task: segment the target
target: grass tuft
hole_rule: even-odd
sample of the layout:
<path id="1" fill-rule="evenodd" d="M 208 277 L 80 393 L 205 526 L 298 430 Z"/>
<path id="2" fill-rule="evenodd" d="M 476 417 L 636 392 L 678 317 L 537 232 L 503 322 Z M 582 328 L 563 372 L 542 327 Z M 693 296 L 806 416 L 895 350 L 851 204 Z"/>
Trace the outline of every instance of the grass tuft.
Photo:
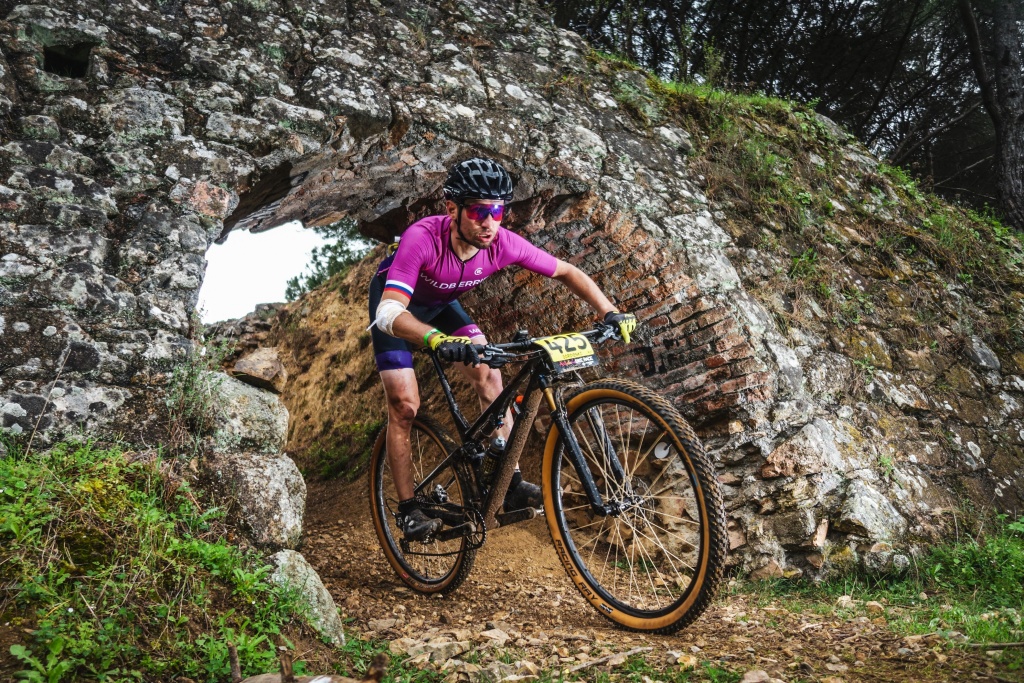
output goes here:
<path id="1" fill-rule="evenodd" d="M 858 616 L 864 602 L 877 601 L 887 605 L 887 619 L 890 627 L 898 633 L 911 634 L 941 633 L 948 635 L 957 632 L 965 636 L 968 642 L 986 644 L 1020 642 L 1024 629 L 1024 517 L 1014 523 L 1000 517 L 994 529 L 976 538 L 935 546 L 905 574 L 880 576 L 857 573 L 831 577 L 819 583 L 783 579 L 746 584 L 740 589 L 754 591 L 765 602 L 781 602 L 793 611 L 817 611 L 844 617 Z M 1000 663 L 1010 671 L 1024 671 L 1024 651 L 1009 649 L 1003 652 Z M 857 601 L 844 609 L 836 606 L 836 599 L 845 594 Z M 948 642 L 954 647 L 961 642 L 954 638 Z"/>
<path id="2" fill-rule="evenodd" d="M 298 594 L 268 581 L 270 569 L 256 556 L 227 543 L 220 509 L 203 509 L 185 482 L 166 485 L 158 463 L 131 463 L 120 451 L 63 443 L 46 454 L 16 455 L 0 460 L 0 596 L 0 622 L 18 630 L 22 642 L 10 648 L 11 661 L 0 652 L 0 673 L 19 668 L 18 678 L 29 681 L 88 680 L 121 681 L 161 681 L 183 676 L 199 681 L 226 680 L 229 675 L 227 641 L 236 643 L 244 672 L 252 674 L 276 670 L 275 640 L 287 639 L 284 629 L 301 610 Z"/>
<path id="3" fill-rule="evenodd" d="M 175 364 L 168 381 L 165 402 L 168 410 L 169 426 L 168 450 L 175 455 L 191 457 L 197 455 L 201 448 L 202 438 L 213 431 L 218 415 L 218 407 L 215 403 L 215 392 L 225 376 L 219 372 L 221 362 L 232 353 L 233 349 L 229 343 L 203 345 L 190 349 L 182 362 Z"/>

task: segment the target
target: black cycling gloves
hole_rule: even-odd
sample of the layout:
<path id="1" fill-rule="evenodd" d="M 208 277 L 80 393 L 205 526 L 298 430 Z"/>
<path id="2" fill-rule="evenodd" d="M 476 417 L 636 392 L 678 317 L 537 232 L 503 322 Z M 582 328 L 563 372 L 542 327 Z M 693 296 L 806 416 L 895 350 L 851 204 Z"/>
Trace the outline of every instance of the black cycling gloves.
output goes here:
<path id="1" fill-rule="evenodd" d="M 637 319 L 633 314 L 611 311 L 604 315 L 604 323 L 617 326 L 620 334 L 624 343 L 630 343 L 630 336 L 637 326 Z"/>
<path id="2" fill-rule="evenodd" d="M 475 367 L 480 364 L 480 359 L 477 351 L 468 337 L 451 337 L 440 332 L 428 333 L 427 342 L 431 349 L 435 351 L 441 359 L 446 361 L 468 363 Z"/>

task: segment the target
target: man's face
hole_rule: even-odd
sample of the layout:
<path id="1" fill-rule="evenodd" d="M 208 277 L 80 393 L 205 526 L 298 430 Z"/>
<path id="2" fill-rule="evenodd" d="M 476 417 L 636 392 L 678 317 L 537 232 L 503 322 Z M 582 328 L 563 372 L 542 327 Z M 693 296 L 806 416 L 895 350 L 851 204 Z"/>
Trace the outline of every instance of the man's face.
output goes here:
<path id="1" fill-rule="evenodd" d="M 499 200 L 477 200 L 471 199 L 465 201 L 461 213 L 461 235 L 466 242 L 480 249 L 486 249 L 492 244 L 495 238 L 503 216 L 504 202 Z M 459 216 L 458 206 L 449 200 L 446 204 L 449 214 L 454 222 Z"/>

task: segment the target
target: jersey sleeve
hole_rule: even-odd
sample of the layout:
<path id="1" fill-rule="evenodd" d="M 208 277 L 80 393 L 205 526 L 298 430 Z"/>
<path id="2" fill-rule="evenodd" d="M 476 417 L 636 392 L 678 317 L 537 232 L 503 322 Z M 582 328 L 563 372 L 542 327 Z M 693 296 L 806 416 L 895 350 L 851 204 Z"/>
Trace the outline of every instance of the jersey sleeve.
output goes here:
<path id="1" fill-rule="evenodd" d="M 429 256 L 430 238 L 427 229 L 414 224 L 403 233 L 392 263 L 388 271 L 384 292 L 393 291 L 411 298 L 421 271 Z"/>
<path id="2" fill-rule="evenodd" d="M 501 251 L 503 257 L 501 267 L 516 265 L 547 277 L 553 277 L 557 267 L 558 261 L 554 256 L 535 246 L 519 235 L 507 229 L 503 229 L 507 247 Z"/>

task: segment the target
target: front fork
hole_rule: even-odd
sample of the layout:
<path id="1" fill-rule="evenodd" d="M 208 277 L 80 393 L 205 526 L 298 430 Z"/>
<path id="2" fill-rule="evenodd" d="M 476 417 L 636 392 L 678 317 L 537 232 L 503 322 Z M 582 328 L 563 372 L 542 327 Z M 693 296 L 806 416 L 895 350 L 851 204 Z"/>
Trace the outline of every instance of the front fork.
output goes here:
<path id="1" fill-rule="evenodd" d="M 551 412 L 552 420 L 560 432 L 567 453 L 580 477 L 581 483 L 588 498 L 593 512 L 600 516 L 618 515 L 623 510 L 618 502 L 605 503 L 599 491 L 590 468 L 587 463 L 578 441 L 570 426 L 565 406 L 549 385 L 542 389 Z M 616 453 L 613 443 L 604 426 L 603 420 L 596 409 L 590 409 L 587 416 L 595 435 L 602 441 L 601 453 L 612 476 L 618 485 L 624 487 L 629 496 L 629 481 Z"/>

